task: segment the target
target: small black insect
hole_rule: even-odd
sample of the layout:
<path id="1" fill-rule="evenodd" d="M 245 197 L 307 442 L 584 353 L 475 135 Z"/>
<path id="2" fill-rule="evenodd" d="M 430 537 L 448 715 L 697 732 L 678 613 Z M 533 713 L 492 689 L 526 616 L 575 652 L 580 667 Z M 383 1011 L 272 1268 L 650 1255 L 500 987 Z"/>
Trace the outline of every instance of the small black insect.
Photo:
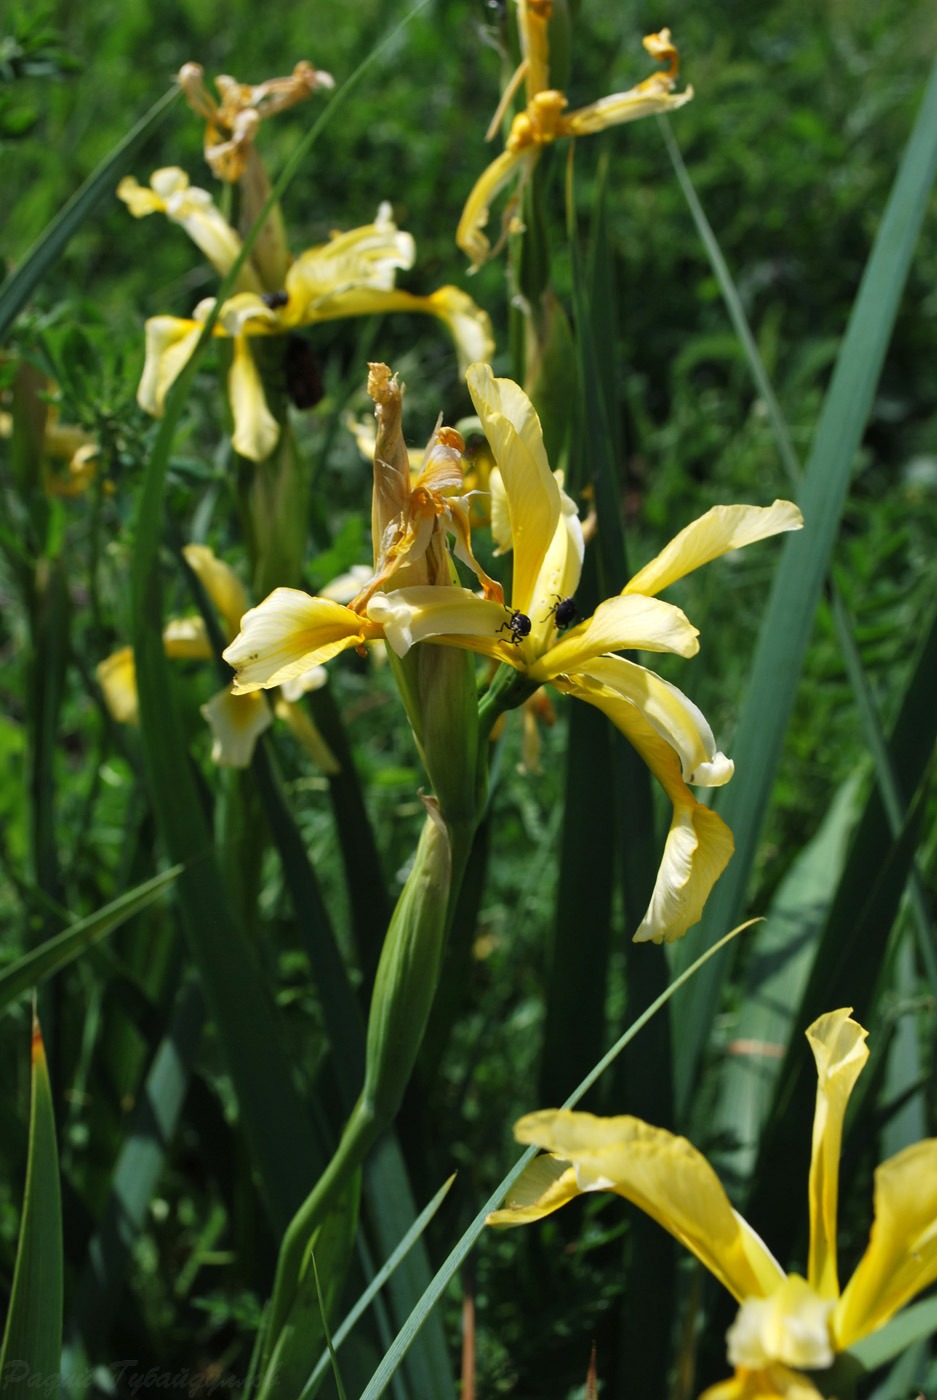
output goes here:
<path id="1" fill-rule="evenodd" d="M 579 616 L 573 597 L 561 598 L 556 594 L 556 601 L 554 605 L 549 611 L 547 617 L 553 615 L 557 629 L 561 631 L 565 630 L 574 624 Z"/>
<path id="2" fill-rule="evenodd" d="M 289 294 L 284 290 L 275 291 L 261 294 L 261 299 L 266 306 L 272 310 L 276 310 L 281 309 L 287 305 L 289 300 Z"/>
<path id="3" fill-rule="evenodd" d="M 530 618 L 518 610 L 510 611 L 505 604 L 505 608 L 510 614 L 508 620 L 502 623 L 498 629 L 499 632 L 507 630 L 510 634 L 508 640 L 514 645 L 519 645 L 530 633 L 532 624 Z"/>

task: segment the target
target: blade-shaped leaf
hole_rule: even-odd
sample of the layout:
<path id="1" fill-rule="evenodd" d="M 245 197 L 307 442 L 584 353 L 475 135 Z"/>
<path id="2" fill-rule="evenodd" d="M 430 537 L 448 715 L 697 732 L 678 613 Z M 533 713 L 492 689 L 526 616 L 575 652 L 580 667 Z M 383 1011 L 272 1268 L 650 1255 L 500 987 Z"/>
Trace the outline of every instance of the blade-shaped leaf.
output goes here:
<path id="1" fill-rule="evenodd" d="M 743 903 L 816 608 L 829 566 L 856 453 L 871 406 L 937 166 L 937 68 L 935 64 L 864 273 L 813 440 L 799 500 L 807 524 L 802 532 L 787 536 L 763 619 L 748 689 L 733 750 L 737 773 L 718 808 L 736 835 L 736 854 L 710 899 L 703 925 L 703 937 L 733 921 Z M 727 964 L 721 964 L 700 977 L 675 1046 L 678 1101 L 684 1110 L 691 1098 L 702 1052 L 719 1005 Z M 692 954 L 693 939 L 677 951 L 676 965 L 681 967 Z"/>
<path id="2" fill-rule="evenodd" d="M 32 1078 L 31 1111 L 26 1186 L 13 1285 L 0 1359 L 4 1394 L 18 1400 L 22 1397 L 53 1393 L 60 1372 L 63 1298 L 63 1256 L 61 1203 L 54 1112 L 44 1047 L 38 1021 L 34 1019 L 32 1041 Z"/>
<path id="3" fill-rule="evenodd" d="M 128 919 L 153 903 L 179 876 L 183 867 L 178 865 L 127 892 L 92 915 L 75 923 L 28 953 L 0 972 L 0 1011 L 11 1004 L 17 997 L 66 966 L 86 949 L 119 927 Z"/>

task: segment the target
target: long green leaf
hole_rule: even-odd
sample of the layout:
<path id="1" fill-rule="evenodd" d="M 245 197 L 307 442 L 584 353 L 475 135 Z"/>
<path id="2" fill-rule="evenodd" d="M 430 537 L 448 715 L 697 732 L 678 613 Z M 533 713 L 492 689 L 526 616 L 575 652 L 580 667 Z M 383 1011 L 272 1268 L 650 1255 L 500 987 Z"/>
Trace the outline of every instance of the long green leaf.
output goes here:
<path id="1" fill-rule="evenodd" d="M 175 86 L 158 100 L 67 202 L 0 288 L 0 338 L 6 332 L 36 286 L 61 255 L 71 238 L 104 197 L 113 196 L 118 179 L 128 168 L 143 143 L 164 118 L 180 91 Z"/>
<path id="2" fill-rule="evenodd" d="M 60 1370 L 63 1298 L 63 1254 L 61 1204 L 54 1112 L 44 1047 L 38 1021 L 34 1019 L 32 1041 L 32 1096 L 26 1186 L 11 1298 L 0 1357 L 3 1394 L 15 1400 L 55 1391 Z"/>
<path id="3" fill-rule="evenodd" d="M 807 523 L 804 530 L 787 538 L 762 623 L 749 686 L 734 746 L 737 774 L 719 808 L 736 836 L 736 855 L 712 895 L 703 924 L 704 936 L 732 921 L 742 907 L 816 609 L 831 558 L 855 456 L 870 409 L 937 166 L 937 69 L 935 65 L 861 282 L 811 448 L 799 501 Z M 675 1045 L 678 1102 L 684 1111 L 690 1102 L 701 1056 L 719 1003 L 727 969 L 724 963 L 700 977 Z M 678 967 L 690 956 L 691 943 L 677 954 Z"/>
<path id="4" fill-rule="evenodd" d="M 0 1012 L 22 994 L 69 964 L 86 949 L 122 925 L 128 919 L 153 903 L 179 876 L 183 866 L 178 865 L 127 892 L 92 915 L 75 923 L 28 953 L 0 972 Z"/>

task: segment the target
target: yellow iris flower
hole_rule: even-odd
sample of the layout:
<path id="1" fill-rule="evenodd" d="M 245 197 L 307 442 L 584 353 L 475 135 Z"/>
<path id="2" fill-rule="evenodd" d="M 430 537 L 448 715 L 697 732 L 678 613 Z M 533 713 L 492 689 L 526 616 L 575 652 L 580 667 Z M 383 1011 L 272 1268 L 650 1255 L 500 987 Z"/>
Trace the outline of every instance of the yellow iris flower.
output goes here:
<path id="1" fill-rule="evenodd" d="M 527 1114 L 514 1128 L 518 1141 L 545 1147 L 550 1154 L 534 1159 L 515 1184 L 504 1208 L 487 1217 L 489 1225 L 512 1226 L 538 1220 L 586 1191 L 611 1191 L 631 1201 L 670 1232 L 731 1292 L 741 1306 L 728 1336 L 728 1356 L 736 1371 L 732 1379 L 708 1389 L 702 1400 L 819 1400 L 820 1393 L 803 1371 L 823 1371 L 842 1352 L 889 1321 L 916 1294 L 937 1279 L 937 1138 L 916 1143 L 887 1160 L 875 1172 L 873 1224 L 867 1248 L 844 1290 L 839 1288 L 836 1253 L 838 1176 L 843 1123 L 849 1096 L 868 1058 L 866 1032 L 845 1008 L 822 1015 L 806 1032 L 817 1066 L 818 1082 L 808 1185 L 810 1236 L 807 1278 L 786 1274 L 762 1240 L 732 1206 L 708 1161 L 687 1141 L 630 1116 L 602 1119 L 586 1113 L 558 1110 Z"/>
<path id="2" fill-rule="evenodd" d="M 235 294 L 222 304 L 213 335 L 234 340 L 227 388 L 234 422 L 233 444 L 238 454 L 258 462 L 269 456 L 278 442 L 280 425 L 268 407 L 262 381 L 250 347 L 252 337 L 286 335 L 308 325 L 347 317 L 399 311 L 432 315 L 444 322 L 452 335 L 462 367 L 494 353 L 490 319 L 464 291 L 447 285 L 426 296 L 417 296 L 394 288 L 395 271 L 412 267 L 416 250 L 412 235 L 395 227 L 389 204 L 383 203 L 373 224 L 333 235 L 327 243 L 307 249 L 289 264 L 282 288 L 264 291 L 263 270 L 248 261 L 242 269 Z M 207 192 L 191 185 L 185 172 L 173 166 L 155 171 L 147 188 L 129 176 L 120 182 L 118 194 L 136 218 L 160 211 L 180 225 L 223 277 L 230 270 L 242 247 L 241 237 L 225 220 Z M 146 322 L 146 357 L 137 397 L 143 410 L 161 417 L 168 391 L 189 360 L 215 301 L 210 297 L 197 306 L 191 319 L 155 315 Z"/>
<path id="3" fill-rule="evenodd" d="M 611 95 L 568 114 L 565 94 L 549 87 L 548 28 L 552 7 L 548 0 L 519 0 L 518 13 L 523 61 L 508 86 L 487 134 L 489 140 L 497 129 L 503 112 L 521 81 L 525 79 L 527 104 L 525 110 L 514 117 L 504 151 L 486 168 L 469 195 L 457 229 L 456 244 L 470 257 L 474 271 L 492 255 L 491 246 L 483 231 L 488 221 L 491 205 L 502 190 L 517 179 L 518 185 L 504 213 L 502 233 L 495 253 L 511 230 L 520 197 L 545 147 L 559 139 L 590 134 L 649 115 L 676 109 L 692 99 L 692 88 L 673 94 L 679 71 L 679 56 L 668 29 L 644 37 L 644 47 L 653 58 L 668 65 L 666 70 L 655 73 L 626 92 Z"/>
<path id="4" fill-rule="evenodd" d="M 465 511 L 452 511 L 439 496 L 420 507 L 438 517 L 449 510 L 449 532 L 457 534 L 457 553 L 477 572 L 485 597 L 459 587 L 440 588 L 408 577 L 391 591 L 376 591 L 390 577 L 375 540 L 375 586 L 362 591 L 351 609 L 289 589 L 279 589 L 243 619 L 241 635 L 224 655 L 237 672 L 236 690 L 276 684 L 347 649 L 382 636 L 400 657 L 421 640 L 464 648 L 511 665 L 536 687 L 546 682 L 603 710 L 635 746 L 673 803 L 673 818 L 651 904 L 635 936 L 637 941 L 678 939 L 699 918 L 707 896 L 732 854 L 732 835 L 719 817 L 695 800 L 687 784 L 717 787 L 730 779 L 734 766 L 719 752 L 704 716 L 678 689 L 645 668 L 612 653 L 634 649 L 692 655 L 698 650 L 697 632 L 679 609 L 653 596 L 673 581 L 723 553 L 803 524 L 799 510 L 787 501 L 769 507 L 716 507 L 687 528 L 625 586 L 621 595 L 604 601 L 588 619 L 561 632 L 556 607 L 576 594 L 583 558 L 582 532 L 576 509 L 549 469 L 538 417 L 525 393 L 512 381 L 495 378 L 487 364 L 471 366 L 466 380 L 503 481 L 503 499 L 494 515 L 498 532 L 508 532 L 513 546 L 513 581 L 510 607 L 505 607 L 499 587 L 481 573 L 460 531 L 468 528 Z M 454 475 L 445 490 L 457 492 Z"/>
<path id="5" fill-rule="evenodd" d="M 305 711 L 296 704 L 305 692 L 321 687 L 327 681 L 324 669 L 315 666 L 283 686 L 271 709 L 262 695 L 236 695 L 229 686 L 216 694 L 200 709 L 212 732 L 212 760 L 221 766 L 248 767 L 258 738 L 271 724 L 274 716 L 285 722 L 316 764 L 325 772 L 337 772 L 337 762 Z M 184 556 L 220 615 L 227 637 L 235 636 L 247 607 L 246 591 L 235 573 L 205 545 L 190 544 L 183 548 Z M 108 708 L 117 723 L 138 724 L 138 699 L 133 648 L 125 646 L 97 665 L 96 675 Z M 169 658 L 213 660 L 215 654 L 202 616 L 171 619 L 163 630 L 164 651 Z"/>

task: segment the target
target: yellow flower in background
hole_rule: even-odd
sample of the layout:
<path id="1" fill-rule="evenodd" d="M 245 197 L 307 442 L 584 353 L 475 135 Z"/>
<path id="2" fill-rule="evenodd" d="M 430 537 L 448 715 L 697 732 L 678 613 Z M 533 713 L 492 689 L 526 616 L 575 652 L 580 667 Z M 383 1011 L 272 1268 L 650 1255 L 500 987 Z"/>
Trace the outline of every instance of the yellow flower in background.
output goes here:
<path id="1" fill-rule="evenodd" d="M 568 1110 L 548 1110 L 524 1116 L 514 1128 L 518 1141 L 545 1147 L 549 1153 L 532 1161 L 511 1190 L 506 1206 L 488 1217 L 489 1225 L 512 1226 L 539 1220 L 585 1191 L 611 1191 L 631 1201 L 670 1232 L 731 1292 L 741 1307 L 728 1336 L 728 1357 L 736 1372 L 732 1379 L 709 1389 L 702 1400 L 818 1400 L 820 1392 L 802 1372 L 828 1369 L 837 1355 L 890 1321 L 914 1296 L 937 1279 L 937 1138 L 917 1142 L 884 1162 L 875 1172 L 873 1221 L 868 1246 L 844 1290 L 839 1287 L 836 1252 L 838 1180 L 843 1123 L 850 1094 L 868 1058 L 867 1033 L 845 1008 L 822 1015 L 806 1032 L 817 1066 L 818 1080 L 808 1187 L 810 1238 L 807 1278 L 786 1274 L 762 1240 L 732 1206 L 708 1161 L 687 1141 L 630 1116 L 604 1119 Z"/>
<path id="2" fill-rule="evenodd" d="M 307 61 L 299 61 L 290 76 L 271 79 L 257 85 L 242 84 L 229 75 L 218 75 L 214 81 L 221 101 L 211 94 L 204 82 L 204 69 L 197 63 L 185 63 L 178 76 L 178 82 L 191 108 L 206 121 L 204 150 L 206 159 L 216 177 L 226 182 L 236 182 L 244 176 L 253 149 L 255 137 L 261 121 L 304 100 L 317 90 L 335 88 L 334 78 L 325 71 L 317 70 Z"/>
<path id="3" fill-rule="evenodd" d="M 490 140 L 522 79 L 526 83 L 527 108 L 513 119 L 504 150 L 483 172 L 469 195 L 457 229 L 456 243 L 471 259 L 473 272 L 501 247 L 513 225 L 520 197 L 545 147 L 559 139 L 590 134 L 649 115 L 674 110 L 692 99 L 692 88 L 673 94 L 679 71 L 679 56 L 668 29 L 644 37 L 643 46 L 654 59 L 668 65 L 626 92 L 614 94 L 569 113 L 565 94 L 549 87 L 548 28 L 552 7 L 548 0 L 519 0 L 518 15 L 523 60 L 506 90 L 486 137 Z M 498 194 L 516 180 L 517 185 L 503 216 L 501 237 L 494 251 L 483 231 L 488 222 L 491 206 Z"/>
<path id="4" fill-rule="evenodd" d="M 272 708 L 261 695 L 235 695 L 229 685 L 200 708 L 213 733 L 212 760 L 221 766 L 249 767 L 257 738 L 271 725 L 274 715 L 285 722 L 316 764 L 325 772 L 337 772 L 337 762 L 306 713 L 296 703 L 306 691 L 317 689 L 326 683 L 326 673 L 317 666 L 281 688 Z M 248 606 L 245 589 L 235 573 L 206 546 L 192 544 L 185 546 L 182 553 L 220 615 L 227 637 L 235 636 Z M 95 672 L 109 711 L 118 723 L 135 724 L 139 722 L 136 676 L 133 648 L 124 646 L 98 665 Z M 169 658 L 213 660 L 215 654 L 202 617 L 170 619 L 163 631 L 164 651 Z"/>
<path id="5" fill-rule="evenodd" d="M 348 317 L 401 311 L 434 316 L 446 325 L 454 341 L 461 366 L 494 353 L 490 317 L 465 293 L 453 286 L 443 286 L 426 297 L 395 289 L 395 272 L 413 267 L 416 249 L 412 236 L 395 225 L 388 202 L 380 206 L 373 224 L 333 235 L 327 243 L 308 249 L 289 264 L 282 290 L 262 292 L 260 273 L 246 264 L 239 291 L 222 304 L 213 335 L 234 340 L 228 391 L 234 422 L 233 445 L 239 454 L 257 462 L 269 456 L 278 441 L 281 427 L 268 406 L 264 386 L 249 343 L 254 337 L 286 335 L 316 323 Z M 205 192 L 192 188 L 183 170 L 168 168 L 154 172 L 149 190 L 128 179 L 117 190 L 136 218 L 162 211 L 185 229 L 223 276 L 230 269 L 242 246 L 239 234 L 228 226 Z M 155 316 L 146 322 L 146 357 L 137 396 L 140 406 L 155 416 L 162 416 L 167 393 L 192 354 L 215 299 L 202 300 L 191 319 Z"/>
<path id="6" fill-rule="evenodd" d="M 474 365 L 467 376 L 468 387 L 498 466 L 492 474 L 492 524 L 496 542 L 513 547 L 513 580 L 509 608 L 464 589 L 403 588 L 371 598 L 366 617 L 380 624 L 391 647 L 401 656 L 422 639 L 463 647 L 511 665 L 536 687 L 548 683 L 603 710 L 639 752 L 673 804 L 673 817 L 651 902 L 635 936 L 636 941 L 676 939 L 699 919 L 706 899 L 733 852 L 732 836 L 722 819 L 695 800 L 687 784 L 716 787 L 730 780 L 734 766 L 716 747 L 712 731 L 698 708 L 678 689 L 649 670 L 612 653 L 627 650 L 672 652 L 689 658 L 698 651 L 697 631 L 679 609 L 653 596 L 695 568 L 736 548 L 802 525 L 800 511 L 787 501 L 765 508 L 742 506 L 716 507 L 684 530 L 615 597 L 603 601 L 590 618 L 578 623 L 574 600 L 583 560 L 582 531 L 576 508 L 549 468 L 538 417 L 525 393 L 510 380 L 495 379 L 488 365 Z"/>

